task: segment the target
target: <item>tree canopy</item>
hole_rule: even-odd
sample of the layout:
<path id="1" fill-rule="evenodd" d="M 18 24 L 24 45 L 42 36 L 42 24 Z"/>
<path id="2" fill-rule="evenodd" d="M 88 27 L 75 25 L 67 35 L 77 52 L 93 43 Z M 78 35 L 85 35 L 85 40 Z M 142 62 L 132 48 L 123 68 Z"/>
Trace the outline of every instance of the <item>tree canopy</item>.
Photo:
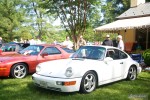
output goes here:
<path id="1" fill-rule="evenodd" d="M 125 11 L 130 8 L 130 0 L 106 0 L 106 2 L 103 2 L 102 5 L 102 12 L 104 16 L 103 21 L 102 19 L 102 24 L 110 23 L 110 22 L 114 21 L 116 17 L 123 13 Z"/>
<path id="2" fill-rule="evenodd" d="M 17 28 L 21 26 L 21 22 L 22 22 L 24 18 L 24 14 L 23 10 L 17 8 L 21 7 L 20 6 L 21 0 L 1 0 L 0 5 L 0 20 L 1 18 L 0 25 L 0 33 L 2 38 L 3 36 L 4 41 L 9 41 L 13 39 L 17 34 L 15 31 L 19 29 Z"/>
<path id="3" fill-rule="evenodd" d="M 62 23 L 63 28 L 67 31 L 69 35 L 73 40 L 75 44 L 75 48 L 77 46 L 76 44 L 78 40 L 79 36 L 85 34 L 86 28 L 89 27 L 91 21 L 93 22 L 92 18 L 98 18 L 99 16 L 99 20 L 100 20 L 99 14 L 98 9 L 100 6 L 100 1 L 98 0 L 45 0 L 44 6 L 43 7 L 49 10 L 47 11 L 51 13 L 57 14 L 57 15 L 60 19 Z M 95 16 L 97 17 L 94 17 Z"/>

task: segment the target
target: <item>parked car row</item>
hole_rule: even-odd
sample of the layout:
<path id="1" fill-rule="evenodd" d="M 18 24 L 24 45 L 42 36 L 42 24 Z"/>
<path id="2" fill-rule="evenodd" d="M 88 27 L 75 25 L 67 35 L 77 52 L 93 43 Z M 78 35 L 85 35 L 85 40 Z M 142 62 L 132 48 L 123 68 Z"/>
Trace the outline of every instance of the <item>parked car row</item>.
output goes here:
<path id="1" fill-rule="evenodd" d="M 35 85 L 39 87 L 56 91 L 65 92 L 71 92 L 80 91 L 83 93 L 89 93 L 95 90 L 97 86 L 113 82 L 124 79 L 132 80 L 131 81 L 136 79 L 138 74 L 141 72 L 141 67 L 139 63 L 135 61 L 125 52 L 117 48 L 108 46 L 96 46 L 90 45 L 81 47 L 75 52 L 72 50 L 56 45 L 43 44 L 41 45 L 31 45 L 22 50 L 17 53 L 10 54 L 0 55 L 0 76 L 11 76 L 15 78 L 24 78 L 27 74 L 31 73 L 35 73 L 32 75 L 32 79 Z"/>

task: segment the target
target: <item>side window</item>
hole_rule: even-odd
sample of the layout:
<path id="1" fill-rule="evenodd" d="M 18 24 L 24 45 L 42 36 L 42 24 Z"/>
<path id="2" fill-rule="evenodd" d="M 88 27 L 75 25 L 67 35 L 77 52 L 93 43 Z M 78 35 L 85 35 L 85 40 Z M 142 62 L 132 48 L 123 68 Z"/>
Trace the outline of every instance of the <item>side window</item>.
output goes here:
<path id="1" fill-rule="evenodd" d="M 119 54 L 119 50 L 115 49 L 113 50 L 115 51 L 114 58 L 115 60 L 120 59 Z"/>
<path id="2" fill-rule="evenodd" d="M 114 52 L 115 54 L 114 50 L 108 50 L 106 56 L 106 57 L 110 57 L 114 59 Z"/>
<path id="3" fill-rule="evenodd" d="M 11 51 L 11 52 L 15 51 L 16 47 L 16 45 L 10 45 L 9 47 L 8 45 L 7 51 Z"/>
<path id="4" fill-rule="evenodd" d="M 114 59 L 115 60 L 120 59 L 119 56 L 119 51 L 115 49 L 111 49 L 107 51 L 106 57 L 110 57 Z"/>
<path id="5" fill-rule="evenodd" d="M 126 59 L 128 57 L 124 52 L 120 51 L 119 57 L 121 58 L 119 59 Z"/>
<path id="6" fill-rule="evenodd" d="M 16 47 L 16 45 L 14 45 L 11 47 L 11 51 L 15 51 Z"/>
<path id="7" fill-rule="evenodd" d="M 61 53 L 57 48 L 53 47 L 48 47 L 42 52 L 47 53 L 49 54 L 47 55 L 57 54 L 61 54 Z"/>

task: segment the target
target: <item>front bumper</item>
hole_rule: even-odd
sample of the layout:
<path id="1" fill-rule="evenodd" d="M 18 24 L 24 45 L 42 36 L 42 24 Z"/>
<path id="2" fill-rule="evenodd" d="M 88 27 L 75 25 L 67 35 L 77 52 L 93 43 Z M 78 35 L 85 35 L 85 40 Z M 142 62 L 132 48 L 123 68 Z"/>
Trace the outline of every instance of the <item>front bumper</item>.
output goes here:
<path id="1" fill-rule="evenodd" d="M 35 73 L 35 74 L 32 75 L 32 79 L 35 84 L 36 85 L 40 87 L 56 91 L 65 92 L 72 92 L 79 91 L 80 87 L 81 79 L 83 78 L 74 78 L 70 79 L 62 78 L 56 78 L 44 76 L 39 75 Z M 73 85 L 66 86 L 62 85 L 59 85 L 57 84 L 58 80 L 60 82 L 66 82 L 75 81 L 77 82 Z"/>

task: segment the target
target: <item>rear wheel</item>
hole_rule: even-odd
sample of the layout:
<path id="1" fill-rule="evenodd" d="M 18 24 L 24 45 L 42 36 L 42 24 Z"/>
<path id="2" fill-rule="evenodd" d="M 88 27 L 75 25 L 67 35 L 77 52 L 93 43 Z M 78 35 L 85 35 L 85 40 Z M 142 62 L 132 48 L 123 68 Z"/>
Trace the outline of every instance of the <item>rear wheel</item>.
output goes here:
<path id="1" fill-rule="evenodd" d="M 24 78 L 27 74 L 27 66 L 23 63 L 19 63 L 14 65 L 13 65 L 11 69 L 11 76 L 15 78 Z"/>
<path id="2" fill-rule="evenodd" d="M 89 71 L 83 76 L 80 87 L 80 92 L 85 93 L 89 93 L 95 90 L 95 89 L 97 85 L 97 78 L 95 73 L 91 71 Z"/>
<path id="3" fill-rule="evenodd" d="M 135 80 L 137 77 L 137 70 L 135 66 L 131 66 L 128 71 L 128 74 L 127 79 L 130 80 Z"/>

